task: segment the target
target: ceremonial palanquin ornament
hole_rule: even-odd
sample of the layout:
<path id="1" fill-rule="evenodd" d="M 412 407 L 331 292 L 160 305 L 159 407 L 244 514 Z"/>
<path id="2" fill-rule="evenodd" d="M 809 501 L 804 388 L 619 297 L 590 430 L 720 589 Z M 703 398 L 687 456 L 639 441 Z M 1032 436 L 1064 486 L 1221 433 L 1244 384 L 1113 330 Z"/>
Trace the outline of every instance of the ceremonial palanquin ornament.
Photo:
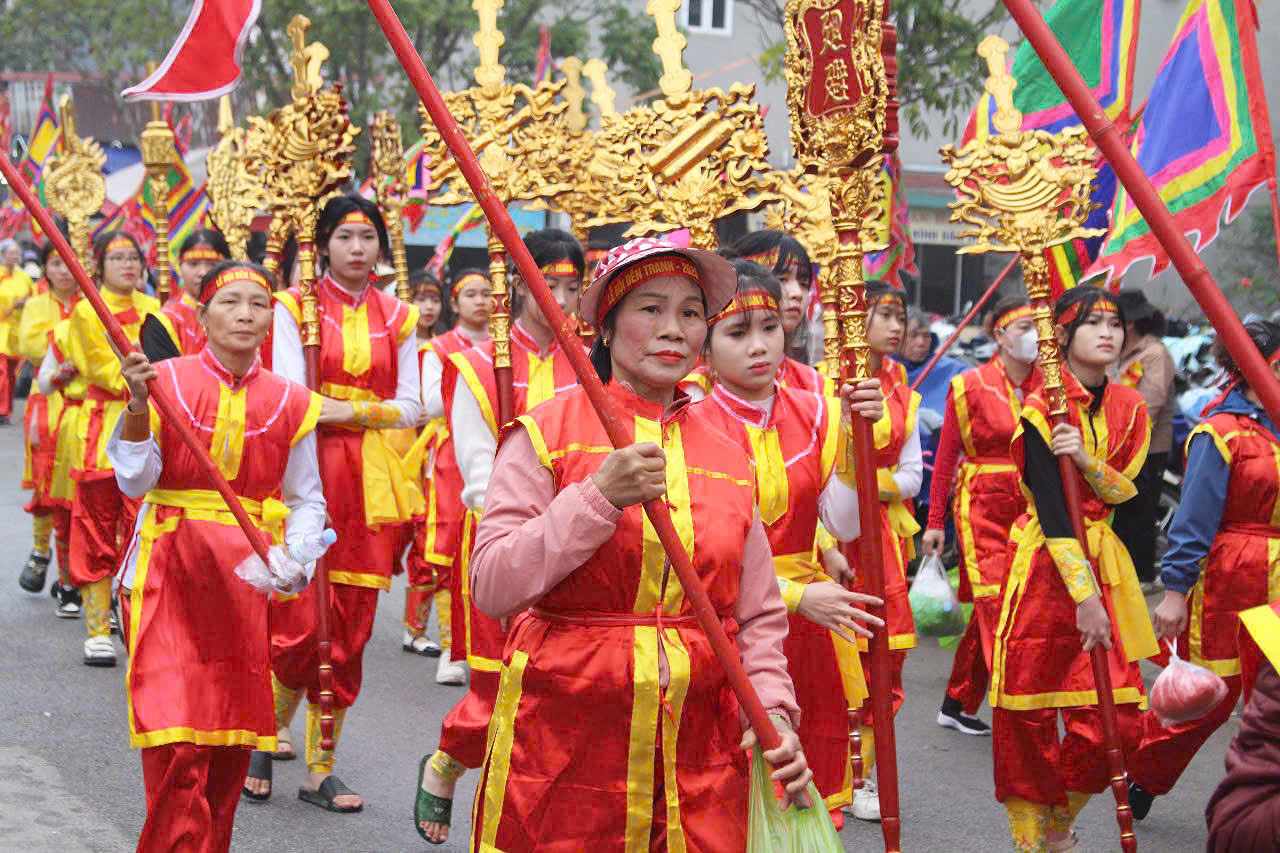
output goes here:
<path id="1" fill-rule="evenodd" d="M 168 122 L 162 118 L 159 101 L 151 101 L 151 117 L 140 137 L 140 149 L 151 197 L 151 206 L 155 221 L 155 279 L 156 293 L 163 305 L 168 299 L 172 274 L 169 246 L 169 171 L 178 157 L 174 133 Z"/>
<path id="2" fill-rule="evenodd" d="M 370 170 L 377 199 L 387 227 L 395 272 L 397 297 L 404 302 L 412 301 L 404 233 L 403 209 L 409 197 L 404 182 L 406 165 L 399 123 L 390 112 L 383 111 L 375 114 L 370 127 Z"/>
<path id="3" fill-rule="evenodd" d="M 51 209 L 66 220 L 70 241 L 82 266 L 87 269 L 93 269 L 89 219 L 99 213 L 106 199 L 106 183 L 101 171 L 106 161 L 105 153 L 92 138 L 80 138 L 76 132 L 74 105 L 69 95 L 64 95 L 59 106 L 62 138 L 61 152 L 52 155 L 47 163 L 43 178 L 45 196 Z"/>
<path id="4" fill-rule="evenodd" d="M 897 148 L 897 119 L 894 92 L 896 35 L 886 22 L 888 0 L 788 0 L 784 23 L 787 46 L 784 68 L 793 145 L 800 170 L 821 176 L 809 182 L 812 193 L 826 192 L 836 243 L 819 250 L 830 258 L 829 278 L 822 294 L 827 332 L 839 325 L 841 381 L 872 379 L 870 347 L 866 336 L 868 311 L 863 276 L 863 255 L 871 242 L 882 204 L 881 155 Z M 890 683 L 892 669 L 887 632 L 876 632 L 869 644 L 871 662 L 869 678 L 877 760 L 876 765 L 885 849 L 896 852 L 901 846 L 896 751 Z M 852 424 L 852 462 L 856 476 L 860 518 L 877 520 L 880 516 L 872 423 L 854 416 Z M 866 523 L 850 556 L 870 593 L 884 599 L 885 584 L 880 524 Z M 785 196 L 798 213 L 808 207 L 808 218 L 822 215 L 821 200 L 806 206 L 794 191 Z M 861 726 L 860 713 L 851 714 L 851 729 Z M 853 758 L 853 772 L 860 777 L 861 763 Z M 827 338 L 827 355 L 831 357 L 834 335 Z"/>
<path id="5" fill-rule="evenodd" d="M 958 199 L 952 203 L 952 220 L 969 224 L 960 234 L 978 241 L 960 249 L 960 253 L 1015 252 L 1020 256 L 1023 275 L 1034 315 L 1039 345 L 1037 362 L 1043 373 L 1043 390 L 1053 427 L 1066 422 L 1068 403 L 1062 376 L 1062 356 L 1053 319 L 1046 249 L 1070 240 L 1101 235 L 1101 230 L 1085 228 L 1083 224 L 1093 207 L 1090 197 L 1097 155 L 1083 127 L 1073 127 L 1051 134 L 1044 130 L 1021 131 L 1022 117 L 1013 105 L 1012 93 L 1017 84 L 1007 71 L 1008 43 L 996 36 L 988 36 L 977 48 L 989 67 L 986 89 L 996 102 L 995 134 L 972 140 L 958 151 L 951 145 L 940 149 L 950 168 L 945 178 L 957 191 Z M 1105 649 L 1100 644 L 1091 649 L 1091 663 L 1103 723 L 1105 747 L 1123 851 L 1136 850 L 1110 672 Z M 1058 456 L 1064 495 L 1076 539 L 1088 551 L 1074 462 L 1068 456 Z"/>
<path id="6" fill-rule="evenodd" d="M 219 131 L 222 138 L 207 156 L 207 176 L 206 191 L 211 199 L 210 214 L 215 224 L 227 240 L 233 259 L 244 260 L 248 258 L 247 246 L 251 235 L 252 222 L 257 213 L 267 207 L 266 192 L 259 175 L 250 164 L 261 161 L 249 152 L 249 133 L 235 125 L 229 96 L 222 96 L 219 106 Z"/>

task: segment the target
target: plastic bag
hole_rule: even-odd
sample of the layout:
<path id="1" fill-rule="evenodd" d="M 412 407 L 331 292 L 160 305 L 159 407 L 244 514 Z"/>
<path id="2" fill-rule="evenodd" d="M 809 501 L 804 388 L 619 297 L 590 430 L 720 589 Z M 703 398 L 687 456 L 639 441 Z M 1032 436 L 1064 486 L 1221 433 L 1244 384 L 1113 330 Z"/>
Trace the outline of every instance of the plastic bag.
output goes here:
<path id="1" fill-rule="evenodd" d="M 925 636 L 942 637 L 960 633 L 964 628 L 964 616 L 958 599 L 948 580 L 940 558 L 932 555 L 925 558 L 919 566 L 909 592 L 909 599 L 917 632 Z"/>
<path id="2" fill-rule="evenodd" d="M 812 807 L 805 809 L 792 806 L 783 811 L 775 792 L 775 782 L 769 778 L 771 770 L 757 747 L 753 752 L 751 776 L 748 832 L 746 853 L 841 853 L 844 849 L 816 787 L 810 782 L 807 791 Z"/>
<path id="3" fill-rule="evenodd" d="M 1162 726 L 1169 727 L 1201 718 L 1221 702 L 1228 692 L 1228 686 L 1220 676 L 1205 668 L 1176 657 L 1176 642 L 1170 656 L 1169 664 L 1156 679 L 1150 692 L 1150 704 Z"/>

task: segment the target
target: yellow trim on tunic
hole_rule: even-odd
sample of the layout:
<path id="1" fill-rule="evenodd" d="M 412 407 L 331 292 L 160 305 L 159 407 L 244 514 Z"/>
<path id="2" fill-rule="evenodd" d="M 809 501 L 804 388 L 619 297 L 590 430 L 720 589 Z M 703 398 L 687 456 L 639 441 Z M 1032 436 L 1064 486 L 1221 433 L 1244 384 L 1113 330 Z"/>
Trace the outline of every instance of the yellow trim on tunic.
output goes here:
<path id="1" fill-rule="evenodd" d="M 302 421 L 290 441 L 290 447 L 294 446 L 305 437 L 316 429 L 323 404 L 323 396 L 311 392 L 308 405 Z"/>
<path id="2" fill-rule="evenodd" d="M 671 423 L 665 431 L 659 422 L 636 416 L 635 421 L 635 443 L 650 442 L 662 447 L 666 457 L 667 502 L 676 531 L 687 554 L 692 558 L 694 551 L 694 532 L 688 476 L 679 423 Z M 635 613 L 654 613 L 661 604 L 664 613 L 675 615 L 679 611 L 684 595 L 678 576 L 673 572 L 667 573 L 667 556 L 650 520 L 646 514 L 643 519 L 642 569 L 634 609 Z M 664 575 L 666 579 L 665 597 L 663 593 Z"/>
<path id="3" fill-rule="evenodd" d="M 484 792 L 484 820 L 480 835 L 480 841 L 484 849 L 496 850 L 496 838 L 502 815 L 514 741 L 514 729 L 523 686 L 523 677 L 528 661 L 528 652 L 521 650 L 512 652 L 511 662 L 502 667 L 493 713 L 487 733 Z"/>
<path id="4" fill-rule="evenodd" d="M 642 853 L 649 850 L 653 810 L 654 770 L 653 747 L 656 737 L 660 707 L 659 657 L 656 626 L 636 626 L 634 630 L 633 651 L 633 688 L 632 711 L 629 733 L 626 790 L 627 803 L 624 841 L 626 853 Z"/>
<path id="5" fill-rule="evenodd" d="M 660 717 L 663 742 L 664 791 L 666 803 L 667 850 L 671 853 L 685 853 L 687 846 L 681 820 L 680 797 L 677 774 L 678 741 L 683 709 L 691 679 L 691 659 L 680 638 L 678 631 L 673 628 L 663 628 L 664 646 L 668 663 L 669 681 L 664 693 L 669 713 Z"/>
<path id="6" fill-rule="evenodd" d="M 301 328 L 302 320 L 302 314 L 300 306 L 291 293 L 286 290 L 278 291 L 274 294 L 275 298 L 279 304 L 283 305 L 293 318 L 296 324 Z"/>
<path id="7" fill-rule="evenodd" d="M 455 365 L 460 377 L 471 391 L 492 434 L 496 437 L 499 431 L 496 416 L 492 408 L 489 396 L 474 367 L 464 354 L 460 352 L 449 355 L 451 362 Z"/>
<path id="8" fill-rule="evenodd" d="M 1257 646 L 1276 669 L 1280 671 L 1280 617 L 1269 604 L 1244 610 L 1240 615 L 1241 622 Z"/>
<path id="9" fill-rule="evenodd" d="M 528 351 L 528 376 L 526 392 L 526 409 L 530 410 L 555 396 L 555 376 L 554 372 L 555 360 L 554 354 L 542 357 L 535 353 Z"/>
<path id="10" fill-rule="evenodd" d="M 752 452 L 756 478 L 757 503 L 762 521 L 765 525 L 773 525 L 786 514 L 789 502 L 789 481 L 786 470 L 786 463 L 782 453 L 779 434 L 776 427 L 760 428 L 750 425 L 744 425 Z"/>
<path id="11" fill-rule="evenodd" d="M 328 569 L 330 583 L 341 584 L 355 587 L 368 588 L 386 591 L 391 589 L 391 578 L 374 573 L 344 571 Z"/>

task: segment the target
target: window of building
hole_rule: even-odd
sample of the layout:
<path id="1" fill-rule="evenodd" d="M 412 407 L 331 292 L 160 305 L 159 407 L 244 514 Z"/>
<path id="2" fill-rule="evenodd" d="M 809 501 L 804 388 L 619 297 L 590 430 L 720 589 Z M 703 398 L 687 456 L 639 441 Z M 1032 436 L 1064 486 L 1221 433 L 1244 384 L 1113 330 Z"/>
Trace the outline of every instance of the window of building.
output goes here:
<path id="1" fill-rule="evenodd" d="M 728 35 L 732 33 L 733 0 L 686 0 L 681 8 L 682 23 L 690 32 Z"/>

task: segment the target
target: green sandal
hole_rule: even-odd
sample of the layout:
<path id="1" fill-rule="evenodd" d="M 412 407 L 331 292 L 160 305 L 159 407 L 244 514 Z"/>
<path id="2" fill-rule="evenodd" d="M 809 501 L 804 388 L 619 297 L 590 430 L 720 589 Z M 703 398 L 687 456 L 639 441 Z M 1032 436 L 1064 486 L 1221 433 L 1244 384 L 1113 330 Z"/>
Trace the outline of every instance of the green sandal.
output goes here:
<path id="1" fill-rule="evenodd" d="M 421 758 L 414 812 L 415 829 L 424 840 L 433 845 L 442 845 L 444 841 L 431 841 L 422 828 L 422 822 L 439 823 L 450 828 L 453 800 L 439 797 L 424 790 L 422 786 L 424 776 L 427 771 L 430 754 Z"/>

